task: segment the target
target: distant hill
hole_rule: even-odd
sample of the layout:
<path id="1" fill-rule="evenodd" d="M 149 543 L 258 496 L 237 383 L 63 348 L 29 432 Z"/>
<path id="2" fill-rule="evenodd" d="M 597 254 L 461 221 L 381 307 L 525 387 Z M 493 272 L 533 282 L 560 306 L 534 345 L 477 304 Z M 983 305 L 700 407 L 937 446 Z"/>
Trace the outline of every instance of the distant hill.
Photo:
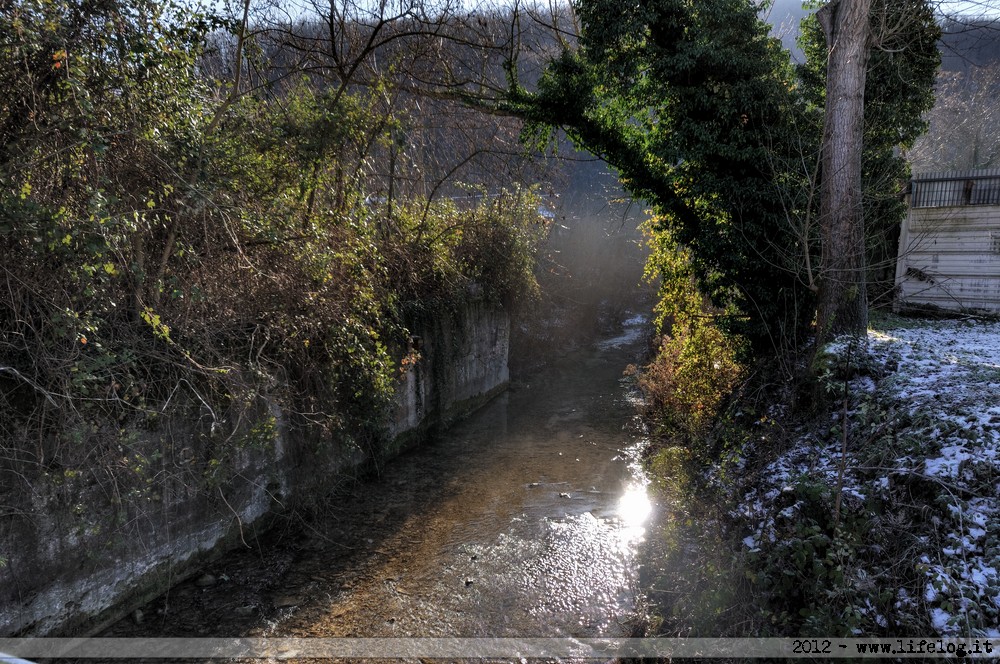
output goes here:
<path id="1" fill-rule="evenodd" d="M 979 67 L 1000 61 L 1000 19 L 985 19 L 967 22 L 946 21 L 942 27 L 943 33 L 941 44 L 942 58 L 942 68 L 951 71 L 967 71 L 969 67 Z"/>
<path id="2" fill-rule="evenodd" d="M 942 68 L 951 71 L 965 71 L 971 66 L 981 66 L 1000 61 L 1000 18 L 993 19 L 971 19 L 967 21 L 945 20 L 942 26 L 943 34 L 940 46 L 942 54 Z M 776 0 L 763 17 L 774 26 L 773 34 L 780 38 L 783 44 L 792 54 L 793 60 L 801 61 L 801 53 L 796 44 L 801 20 L 814 10 L 802 9 L 802 0 Z"/>

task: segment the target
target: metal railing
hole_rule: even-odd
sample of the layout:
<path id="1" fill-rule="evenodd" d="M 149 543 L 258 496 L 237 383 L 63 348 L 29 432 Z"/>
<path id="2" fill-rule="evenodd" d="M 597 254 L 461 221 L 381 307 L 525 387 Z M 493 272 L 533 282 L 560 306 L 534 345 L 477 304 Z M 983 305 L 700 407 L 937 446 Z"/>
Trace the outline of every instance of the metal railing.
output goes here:
<path id="1" fill-rule="evenodd" d="M 1000 168 L 989 170 L 959 171 L 939 173 L 931 173 L 914 176 L 911 183 L 911 207 L 916 208 L 925 208 L 1000 205 Z"/>

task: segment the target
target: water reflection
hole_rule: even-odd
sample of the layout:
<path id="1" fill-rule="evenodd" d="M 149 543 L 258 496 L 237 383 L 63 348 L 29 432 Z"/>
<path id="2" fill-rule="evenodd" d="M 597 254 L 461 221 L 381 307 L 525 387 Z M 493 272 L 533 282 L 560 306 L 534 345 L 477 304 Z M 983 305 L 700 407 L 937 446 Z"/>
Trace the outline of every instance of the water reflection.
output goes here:
<path id="1" fill-rule="evenodd" d="M 624 543 L 631 543 L 641 539 L 645 532 L 645 523 L 652 510 L 652 506 L 645 484 L 638 482 L 633 482 L 627 486 L 624 493 L 619 500 L 618 507 L 618 515 L 623 527 L 622 538 Z"/>

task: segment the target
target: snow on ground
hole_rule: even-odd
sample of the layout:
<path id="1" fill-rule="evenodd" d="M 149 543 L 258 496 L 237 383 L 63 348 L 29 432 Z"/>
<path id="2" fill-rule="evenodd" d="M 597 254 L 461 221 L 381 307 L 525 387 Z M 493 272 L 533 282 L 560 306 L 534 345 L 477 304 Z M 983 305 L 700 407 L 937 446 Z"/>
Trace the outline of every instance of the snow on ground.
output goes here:
<path id="1" fill-rule="evenodd" d="M 828 349 L 836 357 L 854 354 L 860 370 L 829 379 L 831 395 L 842 391 L 845 378 L 852 396 L 848 414 L 849 450 L 845 465 L 843 498 L 844 512 L 885 509 L 906 511 L 922 554 L 917 558 L 888 564 L 908 565 L 911 578 L 924 579 L 922 599 L 898 592 L 897 609 L 924 614 L 921 621 L 943 635 L 1000 637 L 1000 371 L 1000 323 L 975 321 L 918 321 L 893 317 L 881 321 L 868 335 L 866 350 L 838 341 Z M 743 542 L 753 552 L 784 538 L 802 505 L 795 488 L 805 478 L 836 488 L 840 461 L 842 412 L 833 412 L 828 428 L 803 429 L 794 445 L 759 474 L 764 479 L 744 497 L 737 514 L 756 528 Z M 882 624 L 885 617 L 877 615 L 872 622 Z"/>

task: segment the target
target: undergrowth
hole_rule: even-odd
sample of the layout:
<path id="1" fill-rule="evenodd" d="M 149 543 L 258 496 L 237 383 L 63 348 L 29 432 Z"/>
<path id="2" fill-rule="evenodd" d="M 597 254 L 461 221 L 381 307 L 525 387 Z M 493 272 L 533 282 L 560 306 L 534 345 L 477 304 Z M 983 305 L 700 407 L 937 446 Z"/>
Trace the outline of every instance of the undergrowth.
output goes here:
<path id="1" fill-rule="evenodd" d="M 886 332 L 871 332 L 867 342 L 838 341 L 815 355 L 809 365 L 799 362 L 801 380 L 792 387 L 779 363 L 757 367 L 716 413 L 711 429 L 699 440 L 685 442 L 675 435 L 650 458 L 649 467 L 681 516 L 669 516 L 663 556 L 666 561 L 660 583 L 674 583 L 679 598 L 662 595 L 668 625 L 676 633 L 752 636 L 991 636 L 1000 617 L 1000 550 L 992 516 L 998 511 L 996 447 L 1000 417 L 986 396 L 1000 380 L 993 367 L 993 333 L 980 323 L 924 322 L 876 318 Z"/>
<path id="2" fill-rule="evenodd" d="M 726 419 L 732 395 L 747 380 L 746 343 L 726 330 L 727 312 L 709 305 L 698 293 L 688 255 L 662 234 L 653 232 L 654 260 L 650 261 L 649 276 L 660 279 L 660 301 L 657 310 L 661 335 L 649 364 L 635 370 L 652 439 L 647 451 L 646 465 L 657 502 L 661 505 L 661 517 L 653 524 L 645 549 L 644 582 L 655 614 L 648 631 L 651 635 L 680 637 L 743 636 L 751 615 L 745 612 L 747 585 L 720 524 L 725 517 L 718 489 L 702 474 L 709 465 L 728 454 L 712 431 L 719 421 Z"/>
<path id="3" fill-rule="evenodd" d="M 721 312 L 710 310 L 694 293 L 680 261 L 667 286 L 662 320 L 670 323 L 652 361 L 638 373 L 654 440 L 646 463 L 659 499 L 666 507 L 651 542 L 647 586 L 660 614 L 653 633 L 676 636 L 893 636 L 945 633 L 979 634 L 996 621 L 999 605 L 986 589 L 972 587 L 962 574 L 988 573 L 993 562 L 974 568 L 959 555 L 972 533 L 988 556 L 995 538 L 985 525 L 956 524 L 963 516 L 974 521 L 986 512 L 969 512 L 969 503 L 991 492 L 996 473 L 992 465 L 969 466 L 965 481 L 950 481 L 923 470 L 923 460 L 939 452 L 942 438 L 973 445 L 980 435 L 973 411 L 958 423 L 933 411 L 933 401 L 912 403 L 899 396 L 899 363 L 925 360 L 902 357 L 891 342 L 875 348 L 865 342 L 839 341 L 810 356 L 789 356 L 748 365 L 740 342 L 717 327 Z M 970 360 L 964 370 L 972 380 L 989 380 L 988 371 Z"/>

